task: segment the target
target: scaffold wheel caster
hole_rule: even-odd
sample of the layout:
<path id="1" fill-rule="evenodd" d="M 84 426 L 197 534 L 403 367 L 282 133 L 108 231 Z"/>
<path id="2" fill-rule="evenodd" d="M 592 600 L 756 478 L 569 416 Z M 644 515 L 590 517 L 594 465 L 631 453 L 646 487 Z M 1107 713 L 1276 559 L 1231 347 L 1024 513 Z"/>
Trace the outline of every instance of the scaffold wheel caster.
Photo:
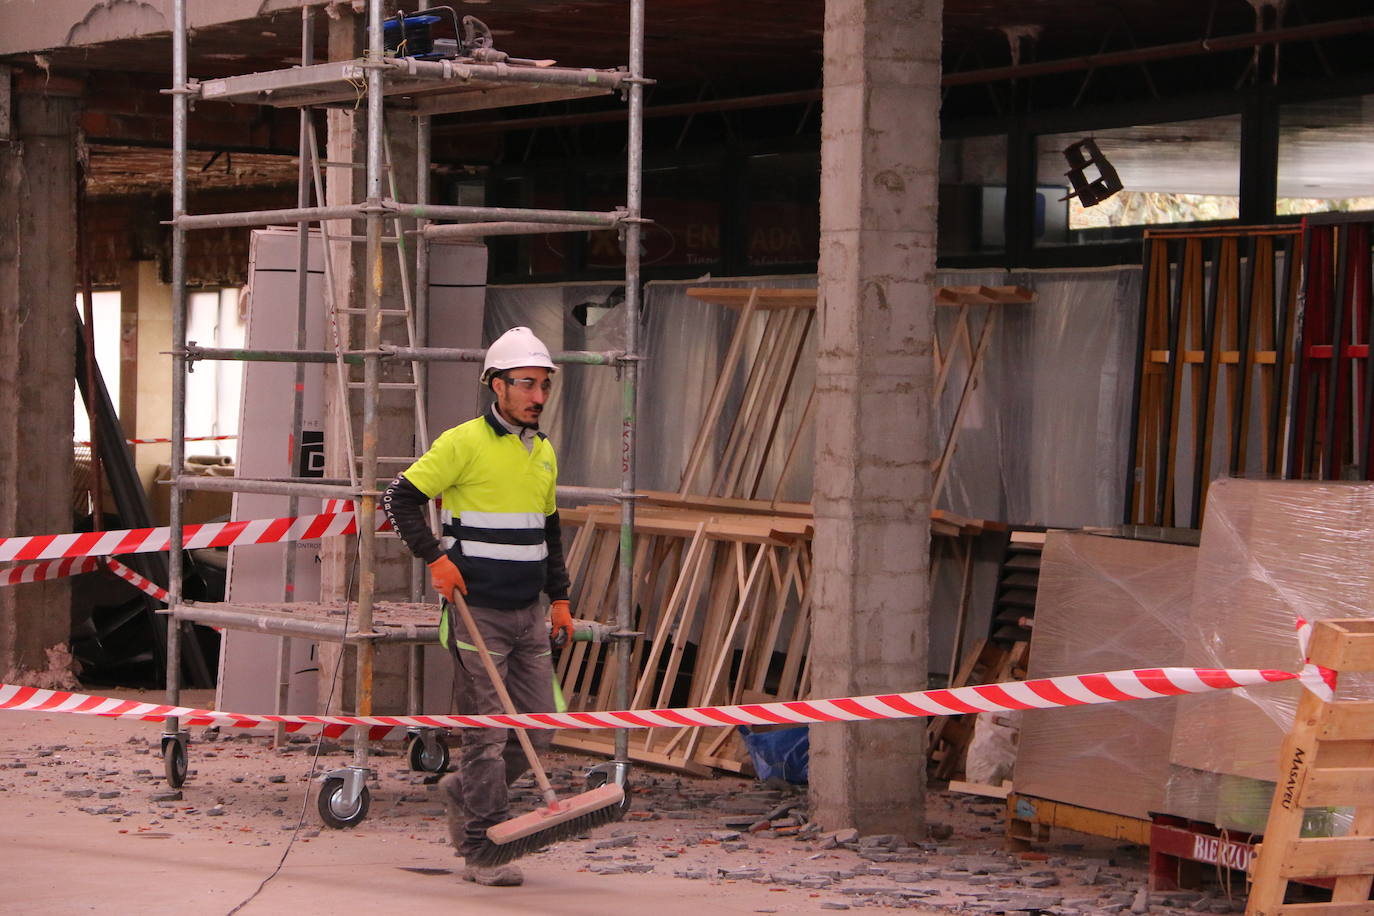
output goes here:
<path id="1" fill-rule="evenodd" d="M 599 788 L 607 784 L 611 779 L 611 772 L 606 768 L 594 767 L 586 774 L 585 783 L 587 790 Z M 632 784 L 627 777 L 622 784 L 625 795 L 618 808 L 619 812 L 618 818 L 623 818 L 630 809 L 632 802 L 631 792 Z"/>
<path id="2" fill-rule="evenodd" d="M 448 767 L 451 760 L 448 746 L 441 736 L 434 736 L 428 745 L 420 734 L 410 737 L 407 752 L 410 770 L 417 772 L 443 773 Z"/>
<path id="3" fill-rule="evenodd" d="M 324 823 L 331 828 L 340 829 L 355 826 L 366 818 L 370 805 L 370 794 L 366 786 L 362 787 L 356 801 L 350 806 L 347 801 L 344 778 L 330 777 L 323 780 L 317 799 L 318 811 Z"/>
<path id="4" fill-rule="evenodd" d="M 185 744 L 179 739 L 172 737 L 167 737 L 163 742 L 163 754 L 166 783 L 172 788 L 182 788 L 188 772 L 188 757 Z"/>

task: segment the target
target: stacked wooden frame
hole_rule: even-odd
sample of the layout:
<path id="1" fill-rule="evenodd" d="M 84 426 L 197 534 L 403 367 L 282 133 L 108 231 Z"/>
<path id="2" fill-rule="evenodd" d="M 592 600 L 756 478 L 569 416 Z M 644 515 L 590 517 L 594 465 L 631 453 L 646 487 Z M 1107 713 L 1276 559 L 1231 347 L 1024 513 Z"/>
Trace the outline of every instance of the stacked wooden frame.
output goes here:
<path id="1" fill-rule="evenodd" d="M 694 288 L 690 296 L 737 311 L 735 326 L 676 493 L 644 492 L 636 513 L 633 594 L 637 630 L 645 633 L 632 650 L 632 709 L 800 698 L 808 693 L 807 642 L 809 637 L 811 506 L 780 502 L 778 495 L 795 465 L 815 394 L 809 392 L 800 419 L 785 425 L 784 414 L 801 398 L 795 381 L 815 319 L 815 290 Z M 577 526 L 567 553 L 578 616 L 611 622 L 620 541 L 616 509 L 587 505 L 562 512 L 566 527 Z M 750 771 L 747 752 L 732 728 L 649 730 L 631 736 L 631 758 L 691 772 Z M 570 710 L 614 709 L 615 659 L 606 646 L 578 643 L 559 655 L 556 668 Z M 613 746 L 609 732 L 559 732 L 558 745 L 605 753 Z M 767 468 L 780 466 L 766 494 Z"/>
<path id="2" fill-rule="evenodd" d="M 798 377 L 815 319 L 815 290 L 698 288 L 688 294 L 738 312 L 735 327 L 676 492 L 641 492 L 636 515 L 632 606 L 637 630 L 644 633 L 631 654 L 632 709 L 716 705 L 802 698 L 809 694 L 812 507 L 780 499 L 813 421 L 814 388 L 803 392 Z M 612 624 L 620 542 L 618 509 L 591 505 L 564 509 L 568 564 L 578 616 Z M 938 385 L 961 384 L 961 406 L 972 395 L 1000 304 L 1033 301 L 1033 293 L 1014 287 L 941 288 L 936 303 L 962 308 L 950 340 L 937 342 Z M 657 729 L 631 734 L 631 759 L 690 772 L 753 772 L 745 746 L 732 727 Z M 604 645 L 577 642 L 560 653 L 555 666 L 569 709 L 582 711 L 615 709 L 615 655 Z M 951 560 L 960 565 L 962 588 L 954 613 L 961 638 L 971 589 L 972 539 L 992 525 L 937 510 L 931 519 L 934 565 Z M 613 750 L 611 732 L 560 730 L 555 740 L 560 747 L 602 753 Z M 943 435 L 945 460 L 953 455 L 962 406 Z M 968 307 L 989 306 L 975 337 L 968 321 Z M 950 356 L 963 353 L 963 369 L 955 372 Z"/>
<path id="3" fill-rule="evenodd" d="M 684 498 L 691 494 L 759 499 L 765 470 L 775 447 L 779 447 L 783 415 L 795 396 L 794 383 L 814 320 L 817 301 L 815 289 L 788 289 L 691 288 L 688 296 L 738 311 L 735 328 L 684 471 L 678 493 Z M 807 395 L 797 432 L 787 445 L 782 469 L 773 488 L 774 500 L 795 467 L 802 431 L 810 422 L 815 400 L 814 385 Z M 745 379 L 737 410 L 731 417 L 722 447 L 720 432 L 723 411 L 740 371 Z M 746 354 L 751 338 L 757 339 L 752 354 Z M 711 456 L 716 459 L 708 478 Z"/>
<path id="4" fill-rule="evenodd" d="M 1295 372 L 1295 409 L 1288 442 L 1288 477 L 1303 479 L 1373 479 L 1371 439 L 1374 432 L 1374 373 L 1369 368 L 1374 319 L 1374 259 L 1370 256 L 1374 237 L 1374 217 L 1365 213 L 1324 215 L 1305 219 L 1304 302 L 1300 355 Z"/>
<path id="5" fill-rule="evenodd" d="M 632 651 L 633 708 L 714 705 L 803 696 L 807 690 L 806 650 L 809 635 L 810 519 L 722 513 L 675 507 L 643 507 L 637 512 L 634 596 L 638 628 L 647 634 Z M 581 614 L 610 622 L 619 539 L 614 508 L 589 507 L 565 512 L 565 522 L 579 526 L 569 551 L 569 568 L 575 580 L 574 602 Z M 741 772 L 747 756 L 730 728 L 685 727 L 676 731 L 648 730 L 632 734 L 631 756 L 639 760 L 701 773 L 709 767 Z M 581 710 L 614 709 L 615 660 L 604 646 L 579 642 L 559 657 L 557 669 L 570 708 Z M 603 731 L 559 732 L 562 746 L 601 751 L 609 749 L 611 736 Z"/>
<path id="6" fill-rule="evenodd" d="M 1290 413 L 1290 391 L 1297 323 L 1299 226 L 1149 231 L 1145 236 L 1136 400 L 1125 512 L 1125 523 L 1158 526 L 1198 527 L 1209 481 L 1218 473 L 1280 475 Z"/>

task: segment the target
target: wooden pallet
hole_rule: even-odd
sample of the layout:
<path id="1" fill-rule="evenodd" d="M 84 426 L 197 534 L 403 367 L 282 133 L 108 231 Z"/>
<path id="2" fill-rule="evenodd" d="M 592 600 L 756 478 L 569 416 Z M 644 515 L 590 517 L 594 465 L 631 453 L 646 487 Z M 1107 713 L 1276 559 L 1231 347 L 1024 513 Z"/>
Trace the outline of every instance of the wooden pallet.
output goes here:
<path id="1" fill-rule="evenodd" d="M 1145 846 L 1150 842 L 1151 820 L 1115 814 L 1012 792 L 1006 799 L 1006 844 L 1009 849 L 1025 850 L 1033 842 L 1048 841 L 1051 828 L 1067 829 L 1096 836 L 1106 837 Z"/>
<path id="2" fill-rule="evenodd" d="M 1250 916 L 1299 916 L 1304 913 L 1325 916 L 1369 916 L 1374 910 L 1370 892 L 1374 879 L 1374 701 L 1325 701 L 1308 689 L 1300 699 L 1292 730 L 1281 747 L 1277 787 L 1260 849 L 1251 874 L 1252 887 L 1246 912 Z M 1320 620 L 1315 627 L 1310 648 L 1310 662 L 1341 673 L 1374 671 L 1374 619 Z M 1302 838 L 1301 831 L 1306 808 L 1349 807 L 1354 809 L 1352 826 L 1345 836 Z M 1334 878 L 1331 902 L 1285 904 L 1289 882 L 1313 878 Z"/>

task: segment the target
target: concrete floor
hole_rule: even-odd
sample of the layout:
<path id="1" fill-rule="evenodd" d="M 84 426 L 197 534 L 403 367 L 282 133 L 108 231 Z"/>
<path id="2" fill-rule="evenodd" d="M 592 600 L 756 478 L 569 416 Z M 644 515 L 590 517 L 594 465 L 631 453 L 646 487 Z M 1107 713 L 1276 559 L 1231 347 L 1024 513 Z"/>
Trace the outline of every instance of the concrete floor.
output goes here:
<path id="1" fill-rule="evenodd" d="M 264 736 L 191 734 L 190 775 L 178 799 L 166 799 L 156 724 L 59 714 L 2 711 L 0 729 L 0 912 L 39 914 L 99 913 L 189 914 L 437 911 L 459 906 L 464 913 L 657 916 L 815 912 L 856 908 L 972 916 L 1035 912 L 1064 916 L 1129 912 L 1170 916 L 1231 910 L 1239 902 L 1196 894 L 1185 900 L 1145 898 L 1143 854 L 1113 841 L 1064 832 L 1039 852 L 1003 852 L 1000 803 L 972 796 L 931 791 L 926 814 L 939 836 L 880 855 L 855 843 L 839 846 L 825 833 L 806 837 L 731 830 L 805 797 L 735 777 L 700 778 L 637 767 L 628 818 L 520 861 L 527 880 L 520 888 L 485 888 L 461 881 L 461 864 L 449 847 L 438 788 L 429 774 L 411 773 L 396 747 L 375 758 L 371 812 L 351 830 L 332 830 L 320 824 L 310 775 L 314 753 L 305 742 L 274 750 Z M 554 781 L 576 786 L 591 759 L 556 753 L 544 757 Z M 349 758 L 342 751 L 319 757 L 320 771 L 343 765 Z M 213 696 L 187 692 L 183 703 L 205 707 Z M 118 691 L 119 696 L 160 702 L 160 695 Z M 285 866 L 246 904 L 285 854 Z"/>
<path id="2" fill-rule="evenodd" d="M 247 898 L 275 869 L 307 800 L 303 826 L 282 870 L 242 912 L 248 913 L 375 912 L 438 912 L 458 905 L 468 914 L 558 913 L 562 916 L 617 914 L 711 914 L 814 912 L 839 895 L 742 881 L 682 880 L 662 865 L 652 873 L 601 875 L 587 869 L 587 839 L 521 860 L 527 882 L 520 888 L 485 888 L 460 880 L 461 864 L 448 845 L 436 795 L 394 755 L 376 762 L 381 775 L 368 819 L 351 830 L 322 830 L 306 780 L 311 758 L 301 749 L 282 756 L 260 741 L 193 742 L 183 801 L 159 807 L 150 796 L 166 790 L 155 748 L 158 725 L 54 714 L 0 711 L 0 887 L 6 899 L 0 910 L 26 914 L 113 913 L 226 914 Z M 704 811 L 700 822 L 665 821 L 684 831 L 718 829 L 718 812 Z M 90 814 L 80 808 L 119 806 L 118 813 Z M 263 770 L 287 776 L 284 783 L 270 783 Z M 320 761 L 327 766 L 341 765 L 347 758 L 335 755 Z M 209 818 L 205 814 L 219 803 L 227 814 Z M 79 799 L 66 794 L 89 789 L 97 794 Z M 100 792 L 119 791 L 117 799 L 99 799 Z M 632 823 L 602 829 L 606 835 Z M 206 698 L 184 697 L 192 705 Z"/>

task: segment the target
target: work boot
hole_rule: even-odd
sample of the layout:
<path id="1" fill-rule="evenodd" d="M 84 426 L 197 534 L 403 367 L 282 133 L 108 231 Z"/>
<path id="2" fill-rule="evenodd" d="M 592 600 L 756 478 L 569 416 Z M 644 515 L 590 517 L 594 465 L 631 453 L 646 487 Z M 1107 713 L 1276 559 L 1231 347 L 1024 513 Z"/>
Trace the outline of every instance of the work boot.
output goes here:
<path id="1" fill-rule="evenodd" d="M 462 784 L 458 772 L 446 774 L 439 782 L 444 797 L 449 835 L 456 851 L 461 848 L 464 841 L 466 824 L 471 818 L 463 800 Z"/>
<path id="2" fill-rule="evenodd" d="M 465 867 L 463 879 L 480 885 L 501 887 L 518 886 L 523 883 L 523 875 L 521 869 L 516 865 L 509 863 L 497 866 L 481 866 L 469 865 Z"/>

